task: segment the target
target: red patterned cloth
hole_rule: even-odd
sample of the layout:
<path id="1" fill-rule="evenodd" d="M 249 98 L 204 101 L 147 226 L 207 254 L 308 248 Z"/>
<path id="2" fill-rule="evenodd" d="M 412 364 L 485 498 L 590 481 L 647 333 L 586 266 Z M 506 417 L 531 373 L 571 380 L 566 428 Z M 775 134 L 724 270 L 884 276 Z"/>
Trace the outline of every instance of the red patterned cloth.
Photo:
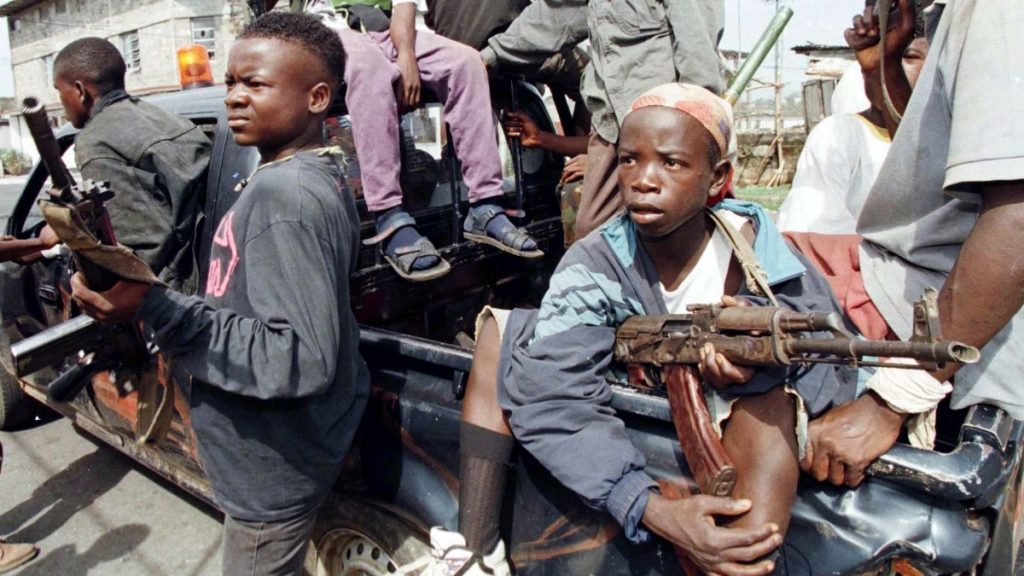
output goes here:
<path id="1" fill-rule="evenodd" d="M 893 340 L 897 338 L 867 293 L 861 272 L 859 246 L 862 237 L 854 234 L 830 234 L 785 232 L 783 235 L 795 249 L 802 253 L 827 279 L 845 314 L 865 337 L 876 340 L 887 339 Z"/>

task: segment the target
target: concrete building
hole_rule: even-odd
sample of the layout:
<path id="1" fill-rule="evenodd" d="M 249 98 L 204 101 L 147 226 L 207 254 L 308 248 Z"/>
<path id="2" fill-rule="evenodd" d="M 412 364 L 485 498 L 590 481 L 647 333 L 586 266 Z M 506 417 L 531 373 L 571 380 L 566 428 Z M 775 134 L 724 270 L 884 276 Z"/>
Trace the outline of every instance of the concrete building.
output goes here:
<path id="1" fill-rule="evenodd" d="M 248 9 L 242 0 L 0 0 L 0 16 L 6 17 L 10 40 L 11 66 L 13 70 L 15 101 L 3 111 L 10 114 L 10 146 L 34 157 L 35 151 L 27 131 L 22 127 L 17 109 L 22 98 L 33 95 L 45 103 L 56 125 L 64 122 L 63 112 L 53 85 L 53 60 L 58 51 L 74 39 L 90 36 L 105 37 L 121 50 L 128 68 L 126 86 L 131 93 L 139 95 L 179 88 L 176 52 L 179 47 L 202 43 L 210 52 L 214 81 L 220 81 L 224 76 L 228 49 L 237 32 L 248 19 Z"/>

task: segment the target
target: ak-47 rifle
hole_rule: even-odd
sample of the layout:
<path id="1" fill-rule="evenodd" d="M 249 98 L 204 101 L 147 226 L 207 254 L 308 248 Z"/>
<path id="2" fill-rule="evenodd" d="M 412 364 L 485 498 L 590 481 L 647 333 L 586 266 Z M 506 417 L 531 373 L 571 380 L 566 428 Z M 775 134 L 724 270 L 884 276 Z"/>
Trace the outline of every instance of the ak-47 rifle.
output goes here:
<path id="1" fill-rule="evenodd" d="M 961 343 L 940 341 L 935 291 L 929 290 L 915 305 L 914 337 L 909 341 L 875 341 L 856 338 L 847 333 L 838 314 L 802 313 L 776 307 L 723 307 L 719 305 L 690 305 L 689 314 L 656 316 L 634 316 L 626 320 L 616 331 L 615 359 L 627 365 L 631 383 L 644 385 L 645 367 L 661 368 L 660 379 L 667 391 L 673 421 L 682 450 L 694 479 L 704 495 L 730 496 L 736 480 L 736 470 L 715 432 L 695 367 L 700 362 L 703 345 L 710 343 L 731 362 L 738 365 L 759 367 L 817 363 L 935 369 L 950 363 L 975 363 L 981 356 L 976 348 Z M 909 366 L 876 360 L 864 360 L 868 357 L 914 359 L 918 364 Z M 810 333 L 831 333 L 831 338 L 810 338 Z"/>
<path id="2" fill-rule="evenodd" d="M 51 178 L 51 187 L 48 192 L 51 202 L 71 208 L 72 212 L 101 243 L 116 246 L 116 238 L 104 204 L 114 196 L 107 183 L 87 181 L 84 187 L 78 186 L 63 162 L 61 151 L 50 127 L 45 109 L 37 99 L 29 97 L 23 100 L 23 115 L 44 165 Z M 77 269 L 83 273 L 89 286 L 94 290 L 105 291 L 112 287 L 120 278 L 76 253 L 73 257 Z"/>
<path id="3" fill-rule="evenodd" d="M 11 351 L 18 376 L 25 376 L 47 366 L 53 366 L 76 354 L 75 363 L 50 383 L 47 392 L 52 401 L 69 401 L 88 383 L 92 375 L 102 370 L 140 362 L 148 356 L 148 349 L 137 327 L 130 323 L 105 326 L 88 317 L 78 316 L 12 345 Z M 70 218 L 84 230 L 88 231 L 103 244 L 113 246 L 118 244 L 105 205 L 114 195 L 107 183 L 87 181 L 83 187 L 77 185 L 61 158 L 61 151 L 49 125 L 45 109 L 36 98 L 26 98 L 23 102 L 25 119 L 50 178 L 49 202 L 67 209 Z M 100 291 L 108 290 L 120 279 L 117 275 L 72 251 L 75 269 L 81 272 L 90 288 Z"/>

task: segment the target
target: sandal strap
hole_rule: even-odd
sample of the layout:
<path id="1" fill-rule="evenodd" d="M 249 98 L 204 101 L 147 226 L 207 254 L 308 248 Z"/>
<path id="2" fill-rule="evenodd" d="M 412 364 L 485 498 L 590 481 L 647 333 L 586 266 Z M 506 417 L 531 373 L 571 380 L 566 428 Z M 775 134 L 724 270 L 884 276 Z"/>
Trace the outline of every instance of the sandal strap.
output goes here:
<path id="1" fill-rule="evenodd" d="M 428 256 L 436 256 L 440 258 L 440 254 L 429 239 L 425 237 L 422 237 L 411 245 L 398 248 L 394 251 L 395 259 L 404 273 L 411 273 L 411 267 L 417 258 Z"/>
<path id="2" fill-rule="evenodd" d="M 486 226 L 494 217 L 503 214 L 512 218 L 521 218 L 525 217 L 525 211 L 513 209 L 504 209 L 499 205 L 491 203 L 487 203 L 470 208 L 463 227 L 466 232 L 481 234 L 486 234 Z"/>
<path id="3" fill-rule="evenodd" d="M 522 228 L 510 227 L 505 230 L 500 241 L 504 244 L 518 250 L 522 250 L 523 245 L 529 240 L 532 240 L 527 231 Z"/>

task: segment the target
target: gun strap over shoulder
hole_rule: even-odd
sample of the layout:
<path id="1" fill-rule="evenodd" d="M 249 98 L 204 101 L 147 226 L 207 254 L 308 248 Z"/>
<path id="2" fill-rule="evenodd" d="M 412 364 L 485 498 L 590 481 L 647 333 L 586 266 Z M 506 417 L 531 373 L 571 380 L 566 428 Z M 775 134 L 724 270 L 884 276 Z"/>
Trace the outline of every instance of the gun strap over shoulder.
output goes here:
<path id="1" fill-rule="evenodd" d="M 770 287 L 767 274 L 764 270 L 752 246 L 735 227 L 734 227 L 717 211 L 708 207 L 707 212 L 714 222 L 717 228 L 725 237 L 728 241 L 743 270 L 746 285 L 752 294 L 766 296 L 773 306 L 779 306 L 776 298 Z"/>

